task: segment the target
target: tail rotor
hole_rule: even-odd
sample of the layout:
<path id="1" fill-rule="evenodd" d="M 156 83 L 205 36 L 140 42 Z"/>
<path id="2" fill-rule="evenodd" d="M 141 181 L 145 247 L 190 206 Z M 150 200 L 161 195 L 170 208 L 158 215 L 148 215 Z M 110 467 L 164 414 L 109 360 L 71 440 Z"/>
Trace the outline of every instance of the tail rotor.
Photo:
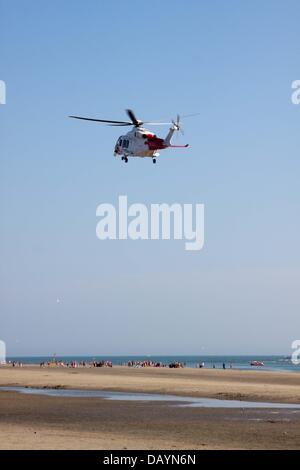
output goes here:
<path id="1" fill-rule="evenodd" d="M 178 113 L 177 116 L 176 121 L 174 120 L 172 120 L 173 128 L 174 131 L 180 131 L 181 134 L 184 135 L 184 132 L 181 126 L 180 117 Z M 178 137 L 178 134 L 177 135 Z"/>

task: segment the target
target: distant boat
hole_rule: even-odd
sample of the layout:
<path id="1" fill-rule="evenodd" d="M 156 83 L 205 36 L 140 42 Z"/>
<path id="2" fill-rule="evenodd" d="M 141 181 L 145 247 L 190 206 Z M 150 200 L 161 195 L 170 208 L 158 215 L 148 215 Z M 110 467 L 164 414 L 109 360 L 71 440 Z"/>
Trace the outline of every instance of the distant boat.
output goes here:
<path id="1" fill-rule="evenodd" d="M 258 361 L 254 360 L 256 361 L 251 361 L 250 364 L 252 366 L 264 366 L 264 362 L 260 361 Z"/>

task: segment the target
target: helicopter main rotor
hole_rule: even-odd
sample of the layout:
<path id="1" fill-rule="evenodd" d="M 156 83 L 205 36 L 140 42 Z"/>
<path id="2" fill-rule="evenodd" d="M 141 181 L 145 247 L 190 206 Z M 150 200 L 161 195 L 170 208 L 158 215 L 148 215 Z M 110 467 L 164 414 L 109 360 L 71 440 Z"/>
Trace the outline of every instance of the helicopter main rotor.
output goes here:
<path id="1" fill-rule="evenodd" d="M 171 122 L 159 122 L 161 121 L 153 122 L 147 121 L 143 122 L 143 121 L 137 119 L 134 113 L 131 109 L 126 109 L 127 114 L 130 119 L 130 121 L 121 121 L 107 120 L 91 118 L 84 117 L 78 116 L 68 116 L 71 118 L 90 121 L 98 122 L 106 124 L 112 126 L 133 126 L 137 128 L 142 126 L 143 124 L 158 125 L 168 125 L 173 123 Z"/>

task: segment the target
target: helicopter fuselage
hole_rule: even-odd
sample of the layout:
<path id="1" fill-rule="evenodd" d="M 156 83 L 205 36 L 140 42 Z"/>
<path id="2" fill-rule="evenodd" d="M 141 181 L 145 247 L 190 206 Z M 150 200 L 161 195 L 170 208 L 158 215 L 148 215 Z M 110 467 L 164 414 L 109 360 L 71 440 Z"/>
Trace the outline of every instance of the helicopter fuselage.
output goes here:
<path id="1" fill-rule="evenodd" d="M 114 156 L 135 157 L 142 157 L 140 158 L 148 157 L 152 158 L 158 156 L 158 150 L 167 149 L 169 146 L 165 139 L 157 137 L 155 134 L 144 128 L 138 127 L 140 128 L 135 128 L 126 134 L 119 137 L 116 143 L 114 150 Z"/>

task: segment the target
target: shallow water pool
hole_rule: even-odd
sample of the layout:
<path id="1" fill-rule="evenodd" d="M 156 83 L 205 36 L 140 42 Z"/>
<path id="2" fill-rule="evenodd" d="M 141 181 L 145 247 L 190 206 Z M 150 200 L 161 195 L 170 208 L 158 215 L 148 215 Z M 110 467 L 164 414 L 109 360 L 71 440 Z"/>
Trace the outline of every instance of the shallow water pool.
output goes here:
<path id="1" fill-rule="evenodd" d="M 192 397 L 170 395 L 124 392 L 106 391 L 51 388 L 9 387 L 0 387 L 0 391 L 18 392 L 24 394 L 58 397 L 75 398 L 101 398 L 107 400 L 136 401 L 149 401 L 172 402 L 177 406 L 186 407 L 209 408 L 222 408 L 247 409 L 251 408 L 278 409 L 300 409 L 300 404 L 275 403 L 267 402 L 256 402 L 233 400 L 225 400 L 212 398 Z"/>

